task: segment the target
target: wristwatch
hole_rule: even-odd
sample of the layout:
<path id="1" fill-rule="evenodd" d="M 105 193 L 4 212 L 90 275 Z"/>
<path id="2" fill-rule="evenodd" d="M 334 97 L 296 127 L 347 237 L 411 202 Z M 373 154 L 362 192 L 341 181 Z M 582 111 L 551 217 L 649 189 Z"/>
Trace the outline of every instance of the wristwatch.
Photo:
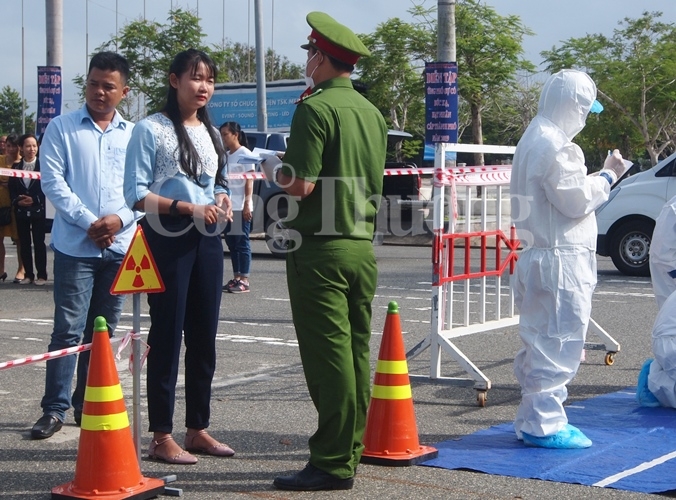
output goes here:
<path id="1" fill-rule="evenodd" d="M 170 207 L 169 212 L 170 216 L 174 217 L 178 217 L 180 215 L 179 211 L 177 207 L 179 200 L 173 200 L 173 201 Z"/>

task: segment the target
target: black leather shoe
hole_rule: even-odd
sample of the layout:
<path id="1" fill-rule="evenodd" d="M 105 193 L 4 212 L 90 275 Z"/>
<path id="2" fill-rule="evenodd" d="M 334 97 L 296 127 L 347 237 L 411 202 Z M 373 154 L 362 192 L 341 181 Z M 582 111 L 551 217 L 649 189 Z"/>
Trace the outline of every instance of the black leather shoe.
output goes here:
<path id="1" fill-rule="evenodd" d="M 274 478 L 273 484 L 276 488 L 284 490 L 307 491 L 330 490 L 347 490 L 353 488 L 354 478 L 341 479 L 319 469 L 308 463 L 305 469 L 293 475 Z"/>
<path id="2" fill-rule="evenodd" d="M 54 416 L 45 414 L 34 425 L 31 430 L 31 437 L 34 439 L 43 439 L 50 438 L 56 432 L 62 428 L 62 422 Z"/>

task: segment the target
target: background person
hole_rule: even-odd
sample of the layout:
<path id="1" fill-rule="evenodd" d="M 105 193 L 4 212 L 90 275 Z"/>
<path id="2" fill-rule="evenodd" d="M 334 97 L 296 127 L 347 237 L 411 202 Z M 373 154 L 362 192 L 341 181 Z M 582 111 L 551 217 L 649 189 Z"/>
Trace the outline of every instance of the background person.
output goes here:
<path id="1" fill-rule="evenodd" d="M 10 237 L 17 246 L 17 256 L 18 266 L 13 283 L 18 284 L 24 279 L 25 273 L 21 258 L 20 243 L 19 243 L 15 216 L 14 210 L 10 210 L 11 220 L 10 225 L 0 226 L 0 279 L 4 282 L 7 277 L 5 266 L 6 249 L 4 243 L 4 237 Z M 10 134 L 2 137 L 5 140 L 0 142 L 3 146 L 0 155 L 0 168 L 6 168 L 11 169 L 15 163 L 21 159 L 17 134 Z M 9 177 L 5 176 L 0 176 L 0 207 L 11 207 L 11 199 L 9 191 Z"/>
<path id="2" fill-rule="evenodd" d="M 129 68 L 126 58 L 111 52 L 100 52 L 91 57 L 85 88 L 85 105 L 79 110 L 56 117 L 48 125 L 42 139 L 41 149 L 42 189 L 56 210 L 51 235 L 51 246 L 54 252 L 54 326 L 48 350 L 52 351 L 92 342 L 94 320 L 98 315 L 106 318 L 111 336 L 120 317 L 125 295 L 110 295 L 110 289 L 136 229 L 134 212 L 125 204 L 123 193 L 124 159 L 133 124 L 122 117 L 115 109 L 130 89 L 127 84 Z M 34 439 L 48 438 L 61 428 L 71 404 L 71 387 L 76 360 L 72 355 L 47 361 L 44 395 L 41 402 L 43 415 L 32 428 L 31 435 Z M 86 351 L 79 355 L 77 367 L 77 383 L 72 399 L 76 424 L 80 425 L 90 352 Z"/>
<path id="3" fill-rule="evenodd" d="M 250 291 L 249 277 L 252 257 L 249 237 L 253 215 L 253 203 L 252 199 L 253 185 L 253 179 L 229 179 L 228 186 L 231 192 L 230 198 L 232 203 L 233 220 L 227 224 L 224 232 L 225 240 L 229 250 L 233 273 L 233 278 L 225 285 L 223 290 L 232 293 L 244 293 Z M 239 159 L 245 155 L 251 155 L 246 136 L 237 122 L 227 122 L 220 126 L 220 131 L 228 160 L 228 174 L 243 173 L 255 171 L 255 164 L 239 163 Z"/>
<path id="4" fill-rule="evenodd" d="M 338 490 L 351 489 L 364 446 L 362 442 L 370 396 L 370 358 L 371 306 L 377 282 L 377 267 L 372 243 L 375 217 L 381 200 L 387 140 L 387 126 L 379 110 L 353 88 L 350 76 L 359 57 L 370 53 L 352 31 L 322 12 L 311 12 L 306 16 L 312 31 L 303 49 L 307 49 L 306 78 L 309 88 L 293 115 L 288 147 L 284 156 L 284 166 L 272 172 L 269 160 L 263 163 L 267 179 L 277 183 L 289 194 L 300 198 L 297 216 L 286 224 L 298 235 L 287 258 L 287 279 L 293 319 L 308 390 L 318 413 L 318 428 L 309 441 L 310 459 L 305 469 L 293 475 L 274 478 L 274 486 L 287 490 Z"/>
<path id="5" fill-rule="evenodd" d="M 653 290 L 659 310 L 652 329 L 652 347 L 654 358 L 647 359 L 639 372 L 636 397 L 638 403 L 642 406 L 650 407 L 661 406 L 676 408 L 676 294 L 676 223 L 676 196 L 666 203 L 656 221 L 650 248 L 650 257 L 649 261 Z"/>
<path id="6" fill-rule="evenodd" d="M 14 209 L 21 251 L 21 259 L 24 264 L 25 277 L 19 284 L 27 284 L 34 283 L 39 286 L 45 285 L 47 281 L 47 258 L 45 241 L 46 227 L 46 217 L 45 196 L 41 188 L 41 179 L 19 178 L 12 178 L 9 182 L 10 195 Z M 38 156 L 38 142 L 35 134 L 25 134 L 19 138 L 19 143 L 22 154 L 22 159 L 12 167 L 17 170 L 40 172 L 40 162 Z M 37 281 L 34 273 L 31 247 L 33 247 L 35 255 L 35 266 L 37 273 Z"/>
<path id="7" fill-rule="evenodd" d="M 652 348 L 654 357 L 645 361 L 639 374 L 638 378 L 636 398 L 639 405 L 646 407 L 656 407 L 660 406 L 676 408 L 676 292 L 672 292 L 666 299 L 659 310 L 652 329 Z"/>
<path id="8" fill-rule="evenodd" d="M 656 221 L 650 246 L 649 266 L 654 294 L 659 309 L 661 309 L 666 300 L 676 289 L 676 196 L 666 203 Z"/>
<path id="9" fill-rule="evenodd" d="M 519 257 L 512 282 L 517 306 L 520 312 L 519 331 L 523 346 L 515 357 L 514 371 L 521 388 L 522 397 L 514 424 L 516 435 L 528 445 L 549 448 L 586 448 L 593 444 L 580 430 L 569 424 L 563 405 L 567 397 L 567 385 L 578 371 L 591 311 L 592 295 L 597 281 L 595 252 L 597 231 L 594 210 L 608 198 L 610 187 L 627 169 L 617 150 L 609 156 L 599 176 L 588 176 L 582 151 L 572 140 L 584 127 L 588 114 L 603 109 L 596 99 L 596 85 L 586 73 L 573 70 L 562 70 L 550 76 L 543 86 L 537 113 L 517 145 L 513 161 L 510 189 L 512 200 L 512 216 L 524 248 Z"/>
<path id="10" fill-rule="evenodd" d="M 169 89 L 163 110 L 139 122 L 132 135 L 126 160 L 125 196 L 129 205 L 147 213 L 142 227 L 166 291 L 147 295 L 151 325 L 147 341 L 151 348 L 147 360 L 147 384 L 149 428 L 153 435 L 148 454 L 152 458 L 175 464 L 193 464 L 198 461 L 189 451 L 219 456 L 232 456 L 235 452 L 209 435 L 211 386 L 216 364 L 216 340 L 222 291 L 223 267 L 223 250 L 220 237 L 224 224 L 217 223 L 233 219 L 225 181 L 225 153 L 218 132 L 211 124 L 206 106 L 213 94 L 217 71 L 214 62 L 202 51 L 191 49 L 176 54 L 169 69 Z M 183 450 L 172 438 L 175 394 L 182 340 L 185 344 L 185 361 L 186 433 Z"/>
<path id="11" fill-rule="evenodd" d="M 5 281 L 7 277 L 5 269 L 5 262 L 6 250 L 4 244 L 4 236 L 12 236 L 11 230 L 13 219 L 13 211 L 11 205 L 11 201 L 8 188 L 8 176 L 0 176 L 0 209 L 6 210 L 9 217 L 9 223 L 0 225 L 0 281 Z M 6 168 L 5 163 L 5 148 L 7 136 L 3 134 L 0 138 L 0 168 Z"/>

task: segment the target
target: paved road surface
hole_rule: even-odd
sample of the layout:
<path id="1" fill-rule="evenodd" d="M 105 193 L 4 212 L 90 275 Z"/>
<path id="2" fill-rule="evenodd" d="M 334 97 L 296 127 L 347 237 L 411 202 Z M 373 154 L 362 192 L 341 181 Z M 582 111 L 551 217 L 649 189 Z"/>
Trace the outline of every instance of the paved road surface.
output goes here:
<path id="1" fill-rule="evenodd" d="M 291 320 L 283 262 L 271 257 L 262 241 L 255 241 L 251 294 L 223 294 L 218 341 L 218 366 L 214 382 L 211 433 L 238 451 L 232 459 L 202 458 L 196 466 L 174 466 L 143 459 L 142 470 L 146 476 L 160 477 L 175 473 L 179 479 L 170 485 L 182 489 L 186 499 L 248 498 L 455 499 L 648 498 L 645 494 L 422 467 L 394 468 L 362 465 L 353 491 L 336 493 L 291 493 L 274 490 L 271 483 L 274 476 L 303 468 L 308 458 L 306 441 L 315 427 L 316 415 L 305 386 Z M 44 363 L 0 371 L 0 499 L 48 499 L 52 487 L 73 480 L 79 432 L 69 413 L 67 425 L 49 441 L 30 441 L 29 428 L 40 415 L 39 405 L 44 383 Z M 513 419 L 519 400 L 519 389 L 512 372 L 512 361 L 520 343 L 514 327 L 459 339 L 456 344 L 490 377 L 493 385 L 485 409 L 477 406 L 475 392 L 472 388 L 413 382 L 413 393 L 420 440 L 425 444 L 451 439 Z M 595 296 L 593 317 L 623 345 L 612 367 L 603 365 L 603 351 L 590 352 L 575 381 L 569 388 L 571 402 L 615 391 L 635 384 L 639 368 L 650 351 L 650 329 L 656 310 L 649 279 L 624 277 L 617 272 L 608 259 L 599 258 L 599 285 Z M 376 363 L 388 301 L 398 301 L 407 349 L 424 339 L 430 329 L 430 247 L 376 246 L 380 272 L 373 322 L 372 361 Z M 0 359 L 8 360 L 47 351 L 53 313 L 52 282 L 43 288 L 0 283 Z M 179 443 L 183 437 L 184 398 L 179 380 L 175 435 Z M 133 385 L 124 360 L 117 364 L 129 410 Z M 424 353 L 409 364 L 410 373 L 425 373 L 429 366 L 429 355 Z M 132 322 L 132 300 L 128 299 L 118 333 L 130 330 Z M 443 375 L 464 377 L 459 367 L 444 357 Z M 147 332 L 149 322 L 143 297 L 142 332 Z M 15 248 L 8 245 L 8 270 L 12 272 Z M 146 451 L 150 434 L 143 432 L 143 447 Z M 145 418 L 145 394 L 141 414 Z"/>

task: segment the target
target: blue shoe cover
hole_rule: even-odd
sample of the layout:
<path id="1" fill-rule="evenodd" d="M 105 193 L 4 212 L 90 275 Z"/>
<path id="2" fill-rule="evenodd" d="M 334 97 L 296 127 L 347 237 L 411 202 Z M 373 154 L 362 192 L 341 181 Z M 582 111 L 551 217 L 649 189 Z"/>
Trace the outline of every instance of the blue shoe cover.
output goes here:
<path id="1" fill-rule="evenodd" d="M 650 370 L 650 366 L 654 359 L 647 359 L 644 363 L 638 377 L 636 399 L 639 405 L 645 407 L 659 407 L 660 403 L 655 396 L 648 388 L 648 378 Z"/>
<path id="2" fill-rule="evenodd" d="M 536 447 L 554 449 L 578 449 L 587 448 L 592 446 L 592 441 L 585 436 L 579 429 L 567 423 L 566 426 L 554 435 L 541 437 L 531 435 L 524 432 L 523 437 L 524 445 Z"/>

